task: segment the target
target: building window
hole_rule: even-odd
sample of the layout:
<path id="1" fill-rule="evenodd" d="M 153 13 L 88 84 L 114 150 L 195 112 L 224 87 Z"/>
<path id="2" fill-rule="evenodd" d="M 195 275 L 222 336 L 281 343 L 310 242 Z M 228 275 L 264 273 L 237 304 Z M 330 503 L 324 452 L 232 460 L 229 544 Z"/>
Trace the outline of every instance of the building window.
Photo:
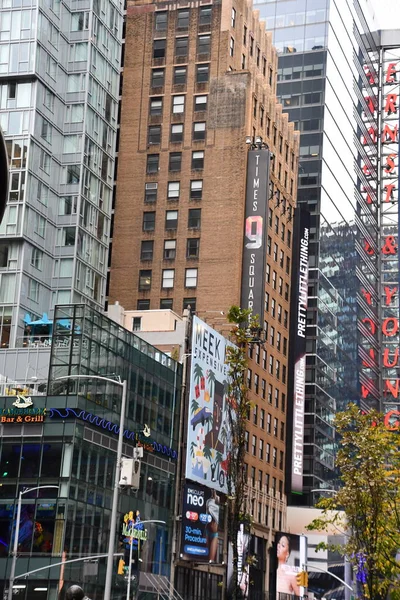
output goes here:
<path id="1" fill-rule="evenodd" d="M 252 453 L 255 457 L 256 456 L 257 444 L 257 437 L 254 435 L 252 435 Z"/>
<path id="2" fill-rule="evenodd" d="M 170 153 L 169 156 L 169 171 L 179 172 L 181 169 L 182 152 L 177 152 L 175 153 Z"/>
<path id="3" fill-rule="evenodd" d="M 28 289 L 28 298 L 34 302 L 37 303 L 39 302 L 39 284 L 36 280 L 30 279 L 29 278 Z"/>
<path id="4" fill-rule="evenodd" d="M 270 445 L 268 442 L 266 445 L 266 462 L 269 463 L 270 463 Z"/>
<path id="5" fill-rule="evenodd" d="M 150 270 L 140 270 L 139 273 L 139 290 L 150 290 L 151 288 L 152 271 Z"/>
<path id="6" fill-rule="evenodd" d="M 162 115 L 163 99 L 159 97 L 152 97 L 154 98 L 150 98 L 150 115 L 153 116 L 158 116 Z"/>
<path id="7" fill-rule="evenodd" d="M 200 229 L 201 227 L 201 209 L 189 209 L 188 214 L 188 228 L 193 229 Z"/>
<path id="8" fill-rule="evenodd" d="M 270 273 L 271 269 L 269 264 L 267 264 L 266 267 L 266 283 L 270 284 Z"/>
<path id="9" fill-rule="evenodd" d="M 273 363 L 274 361 L 273 356 L 270 355 L 269 358 L 269 374 L 273 375 Z"/>
<path id="10" fill-rule="evenodd" d="M 211 45 L 211 36 L 209 35 L 199 35 L 198 38 L 198 44 L 197 51 L 199 55 L 209 54 L 210 53 Z"/>
<path id="11" fill-rule="evenodd" d="M 256 64 L 258 68 L 260 65 L 260 49 L 261 48 L 257 47 L 256 56 Z"/>
<path id="12" fill-rule="evenodd" d="M 175 229 L 177 228 L 178 220 L 178 211 L 176 210 L 169 210 L 171 211 L 166 211 L 166 220 L 165 227 L 167 230 L 171 229 Z"/>
<path id="13" fill-rule="evenodd" d="M 42 150 L 40 154 L 40 167 L 46 174 L 50 174 L 51 157 L 48 153 L 43 150 Z M 71 165 L 67 167 L 68 172 L 72 168 L 78 167 L 78 181 L 69 181 L 68 178 L 68 174 L 67 177 L 67 183 L 79 183 L 79 166 L 77 165 Z"/>
<path id="14" fill-rule="evenodd" d="M 177 19 L 176 26 L 178 30 L 188 29 L 189 25 L 189 18 L 190 14 L 188 9 L 181 9 L 183 10 L 178 10 L 177 15 Z"/>
<path id="15" fill-rule="evenodd" d="M 291 245 L 292 233 L 289 229 L 287 232 L 287 244 L 288 248 L 291 248 Z"/>
<path id="16" fill-rule="evenodd" d="M 188 53 L 188 37 L 180 37 L 175 39 L 175 56 L 178 57 L 182 57 L 182 56 L 186 57 Z"/>
<path id="17" fill-rule="evenodd" d="M 259 459 L 262 460 L 263 460 L 264 456 L 264 441 L 261 439 L 259 439 Z"/>
<path id="18" fill-rule="evenodd" d="M 207 100 L 208 96 L 206 95 L 201 95 L 199 96 L 195 96 L 195 100 L 194 109 L 195 112 L 201 112 L 206 110 L 207 108 Z"/>
<path id="19" fill-rule="evenodd" d="M 263 57 L 262 64 L 263 62 L 262 67 L 262 72 L 263 76 L 266 76 L 266 72 L 267 62 L 265 57 Z"/>
<path id="20" fill-rule="evenodd" d="M 277 360 L 275 362 L 275 376 L 279 381 L 280 377 L 280 362 L 281 361 Z"/>
<path id="21" fill-rule="evenodd" d="M 185 96 L 183 95 L 175 95 L 174 97 L 173 95 L 172 110 L 173 114 L 180 114 L 184 113 L 185 101 Z"/>
<path id="22" fill-rule="evenodd" d="M 168 187 L 167 198 L 170 200 L 174 200 L 179 199 L 180 191 L 180 182 L 168 182 Z"/>
<path id="23" fill-rule="evenodd" d="M 207 83 L 209 80 L 209 64 L 201 64 L 196 66 L 196 83 Z"/>
<path id="24" fill-rule="evenodd" d="M 169 289 L 174 287 L 174 278 L 175 270 L 173 269 L 164 269 L 162 272 L 162 288 L 165 289 Z"/>
<path id="25" fill-rule="evenodd" d="M 190 199 L 193 200 L 201 200 L 202 198 L 203 186 L 203 180 L 191 180 L 190 185 Z"/>
<path id="26" fill-rule="evenodd" d="M 152 155 L 147 155 L 147 163 L 146 170 L 147 174 L 154 174 L 158 173 L 159 167 L 159 154 L 150 154 Z"/>
<path id="27" fill-rule="evenodd" d="M 153 251 L 154 241 L 152 240 L 143 240 L 141 243 L 141 254 L 140 256 L 141 260 L 145 260 L 151 261 L 153 258 Z"/>
<path id="28" fill-rule="evenodd" d="M 247 27 L 248 26 L 244 25 L 243 30 L 243 45 L 246 45 L 247 43 Z"/>
<path id="29" fill-rule="evenodd" d="M 285 438 L 285 423 L 283 422 L 281 422 L 280 427 L 280 438 L 283 442 Z"/>
<path id="30" fill-rule="evenodd" d="M 185 287 L 188 288 L 197 288 L 198 270 L 197 268 L 190 268 L 185 270 Z"/>
<path id="31" fill-rule="evenodd" d="M 253 56 L 254 50 L 254 40 L 253 36 L 250 36 L 250 56 Z"/>
<path id="32" fill-rule="evenodd" d="M 164 240 L 164 252 L 163 256 L 164 260 L 171 260 L 175 259 L 176 255 L 176 240 Z"/>
<path id="33" fill-rule="evenodd" d="M 31 265 L 35 268 L 39 270 L 42 270 L 43 256 L 43 252 L 37 248 L 32 248 L 31 261 Z M 7 266 L 7 263 L 6 265 L 3 266 Z"/>
<path id="34" fill-rule="evenodd" d="M 149 126 L 148 131 L 148 143 L 149 145 L 156 144 L 160 144 L 161 142 L 161 125 L 156 125 L 154 126 Z"/>
<path id="35" fill-rule="evenodd" d="M 160 87 L 164 86 L 165 73 L 165 69 L 154 69 L 152 70 L 151 81 L 151 87 Z"/>
<path id="36" fill-rule="evenodd" d="M 233 37 L 230 38 L 230 43 L 229 52 L 231 57 L 235 56 L 234 55 L 234 53 L 235 41 Z"/>
<path id="37" fill-rule="evenodd" d="M 283 324 L 286 329 L 288 326 L 288 311 L 286 310 L 284 310 L 284 317 Z"/>
<path id="38" fill-rule="evenodd" d="M 157 40 L 154 40 L 153 45 L 153 59 L 161 59 L 165 58 L 166 48 L 166 39 L 161 39 Z"/>
<path id="39" fill-rule="evenodd" d="M 276 347 L 279 352 L 281 349 L 281 337 L 282 337 L 280 332 L 277 332 L 277 338 Z"/>
<path id="40" fill-rule="evenodd" d="M 183 303 L 183 310 L 188 309 L 190 308 L 192 312 L 195 312 L 196 310 L 196 298 L 190 297 L 192 298 L 184 298 Z"/>
<path id="41" fill-rule="evenodd" d="M 154 231 L 155 227 L 155 221 L 156 215 L 155 211 L 151 211 L 153 212 L 144 212 L 143 215 L 143 231 Z"/>
<path id="42" fill-rule="evenodd" d="M 265 292 L 265 311 L 268 312 L 269 310 L 269 293 L 267 292 Z"/>
<path id="43" fill-rule="evenodd" d="M 192 153 L 192 157 L 191 166 L 192 170 L 200 170 L 204 168 L 204 151 L 193 151 Z"/>
<path id="44" fill-rule="evenodd" d="M 132 320 L 132 331 L 141 331 L 141 325 L 142 317 L 133 317 Z"/>
<path id="45" fill-rule="evenodd" d="M 244 444 L 246 452 L 250 451 L 249 450 L 249 433 L 246 429 L 245 434 L 245 440 Z"/>
<path id="46" fill-rule="evenodd" d="M 137 310 L 149 310 L 150 308 L 150 300 L 146 299 L 142 299 L 137 301 Z"/>
<path id="47" fill-rule="evenodd" d="M 173 80 L 174 85 L 184 85 L 186 84 L 187 72 L 187 68 L 185 67 L 175 67 L 174 70 L 174 82 Z"/>
<path id="48" fill-rule="evenodd" d="M 283 355 L 286 356 L 287 354 L 287 345 L 288 341 L 286 337 L 284 337 L 283 340 Z"/>
<path id="49" fill-rule="evenodd" d="M 235 28 L 236 22 L 236 9 L 234 8 L 232 8 L 231 13 L 231 27 L 234 28 Z"/>
<path id="50" fill-rule="evenodd" d="M 246 58 L 245 54 L 242 54 L 241 69 L 245 69 L 246 67 Z"/>
<path id="51" fill-rule="evenodd" d="M 74 227 L 66 227 L 62 230 L 63 232 L 63 244 L 64 246 L 68 246 L 70 247 L 75 245 L 76 232 L 76 228 Z"/>
<path id="52" fill-rule="evenodd" d="M 145 197 L 144 201 L 147 203 L 151 203 L 156 202 L 157 198 L 158 183 L 146 183 L 145 186 Z"/>
<path id="53" fill-rule="evenodd" d="M 265 411 L 266 410 L 262 409 L 260 411 L 260 421 L 259 425 L 261 429 L 264 429 L 265 423 Z"/>
<path id="54" fill-rule="evenodd" d="M 273 460 L 272 462 L 274 467 L 278 466 L 277 465 L 277 448 L 274 447 L 273 450 Z"/>
<path id="55" fill-rule="evenodd" d="M 183 124 L 172 124 L 171 127 L 171 131 L 170 140 L 172 143 L 176 143 L 184 141 L 183 140 Z"/>
<path id="56" fill-rule="evenodd" d="M 259 375 L 255 373 L 254 376 L 254 389 L 256 394 L 260 393 L 259 392 Z"/>
<path id="57" fill-rule="evenodd" d="M 200 240 L 199 238 L 189 238 L 191 239 L 187 239 L 187 255 L 186 253 L 187 258 L 191 259 L 192 258 L 198 258 L 199 256 Z"/>
<path id="58" fill-rule="evenodd" d="M 167 28 L 167 18 L 168 14 L 165 10 L 164 12 L 156 12 L 155 15 L 155 27 L 156 31 L 165 31 Z"/>
<path id="59" fill-rule="evenodd" d="M 205 140 L 206 134 L 206 123 L 204 122 L 195 122 L 193 125 L 193 140 L 196 141 L 201 141 Z"/>
<path id="60" fill-rule="evenodd" d="M 210 6 L 204 6 L 206 7 L 201 7 L 199 10 L 199 26 L 203 26 L 212 24 L 211 23 L 212 17 L 212 7 Z"/>
<path id="61" fill-rule="evenodd" d="M 172 310 L 173 308 L 173 299 L 171 298 L 163 298 L 165 299 L 160 299 L 160 309 L 168 310 Z"/>
<path id="62" fill-rule="evenodd" d="M 261 396 L 264 400 L 266 397 L 266 382 L 263 378 L 261 384 Z"/>
<path id="63" fill-rule="evenodd" d="M 271 384 L 269 384 L 268 387 L 268 400 L 269 404 L 272 404 L 272 391 L 273 389 Z"/>
<path id="64" fill-rule="evenodd" d="M 279 389 L 275 388 L 274 393 L 274 404 L 275 408 L 278 408 L 279 406 Z"/>

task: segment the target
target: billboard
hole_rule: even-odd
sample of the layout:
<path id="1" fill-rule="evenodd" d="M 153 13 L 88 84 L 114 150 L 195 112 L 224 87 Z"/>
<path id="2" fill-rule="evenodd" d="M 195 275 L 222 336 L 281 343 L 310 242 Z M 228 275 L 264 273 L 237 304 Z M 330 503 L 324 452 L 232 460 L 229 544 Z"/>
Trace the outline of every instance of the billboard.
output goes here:
<path id="1" fill-rule="evenodd" d="M 276 599 L 284 598 L 288 600 L 288 596 L 302 596 L 304 590 L 299 585 L 297 581 L 297 574 L 301 572 L 302 566 L 306 564 L 307 544 L 305 536 L 302 536 L 281 532 L 276 533 L 275 542 L 276 552 L 275 556 L 276 560 Z"/>
<path id="2" fill-rule="evenodd" d="M 264 315 L 264 285 L 266 250 L 266 222 L 268 198 L 269 193 L 270 153 L 266 148 L 248 151 L 246 196 L 245 209 L 245 223 L 242 272 L 241 307 L 245 309 L 251 309 L 253 314 Z"/>
<path id="3" fill-rule="evenodd" d="M 241 523 L 237 536 L 238 563 L 237 572 L 238 581 L 237 582 L 242 594 L 241 599 L 247 600 L 249 593 L 250 576 L 249 573 L 249 565 L 247 561 L 249 550 L 251 536 L 244 532 L 244 527 Z M 227 596 L 228 600 L 233 600 L 234 596 L 234 589 L 233 554 L 233 550 L 232 543 L 229 543 L 228 552 L 227 592 Z"/>
<path id="4" fill-rule="evenodd" d="M 181 553 L 184 559 L 209 562 L 213 562 L 217 561 L 218 539 L 219 515 L 219 498 L 214 490 L 188 482 L 184 484 L 183 496 L 182 519 L 182 538 Z"/>
<path id="5" fill-rule="evenodd" d="M 193 320 L 189 405 L 188 410 L 187 437 L 186 478 L 227 494 L 227 483 L 226 479 L 228 459 L 227 455 L 230 439 L 227 399 L 226 393 L 227 389 L 228 367 L 225 363 L 226 348 L 231 343 L 204 322 L 195 316 Z"/>
<path id="6" fill-rule="evenodd" d="M 302 493 L 303 488 L 304 436 L 306 353 L 306 328 L 308 297 L 308 284 L 310 217 L 310 213 L 300 207 L 296 210 L 296 218 L 293 251 L 293 265 L 291 298 L 290 373 L 288 394 L 289 400 L 288 407 L 291 414 L 291 421 L 288 417 L 288 439 L 291 438 L 292 448 L 288 453 L 290 476 L 287 481 L 291 487 L 288 491 L 294 493 Z"/>

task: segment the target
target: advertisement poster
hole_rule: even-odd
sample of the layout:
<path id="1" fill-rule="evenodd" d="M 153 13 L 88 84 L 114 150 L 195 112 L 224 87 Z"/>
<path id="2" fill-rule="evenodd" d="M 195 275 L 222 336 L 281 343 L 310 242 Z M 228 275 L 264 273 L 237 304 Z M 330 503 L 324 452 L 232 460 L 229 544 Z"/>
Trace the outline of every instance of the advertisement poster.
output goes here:
<path id="1" fill-rule="evenodd" d="M 249 593 L 249 585 L 250 581 L 249 572 L 249 566 L 247 560 L 249 550 L 251 535 L 244 533 L 244 528 L 241 524 L 237 537 L 238 561 L 238 584 L 242 594 L 243 600 L 247 600 Z M 228 561 L 227 584 L 227 594 L 228 600 L 232 600 L 234 591 L 233 568 L 233 550 L 231 542 L 228 549 Z"/>
<path id="2" fill-rule="evenodd" d="M 258 314 L 262 323 L 264 311 L 264 286 L 266 251 L 266 221 L 269 187 L 271 154 L 266 148 L 248 151 L 246 195 L 244 238 L 242 269 L 241 308 L 250 309 L 254 315 Z"/>
<path id="3" fill-rule="evenodd" d="M 227 450 L 230 442 L 227 389 L 228 367 L 225 363 L 226 348 L 230 343 L 212 328 L 195 316 L 193 322 L 191 371 L 190 378 L 190 391 L 188 415 L 186 478 L 214 489 L 220 492 L 227 493 L 227 467 L 228 461 Z"/>
<path id="4" fill-rule="evenodd" d="M 219 515 L 219 498 L 215 491 L 204 487 L 187 482 L 184 487 L 183 496 L 182 521 L 182 550 L 183 558 L 188 560 L 193 559 L 197 561 L 214 562 L 217 560 Z"/>
<path id="5" fill-rule="evenodd" d="M 287 598 L 287 595 L 301 596 L 301 589 L 297 582 L 296 576 L 301 570 L 300 545 L 300 536 L 280 532 L 276 534 L 276 559 L 277 563 L 276 578 L 276 599 Z"/>

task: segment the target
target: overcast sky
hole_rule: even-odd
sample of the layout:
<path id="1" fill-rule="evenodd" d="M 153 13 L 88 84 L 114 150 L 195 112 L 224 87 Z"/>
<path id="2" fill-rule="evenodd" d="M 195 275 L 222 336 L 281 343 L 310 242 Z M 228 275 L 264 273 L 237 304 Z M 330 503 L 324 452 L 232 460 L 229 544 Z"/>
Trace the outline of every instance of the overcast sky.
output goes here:
<path id="1" fill-rule="evenodd" d="M 400 0 L 391 0 L 391 2 L 383 0 L 371 0 L 372 5 L 374 8 L 375 13 L 378 22 L 378 26 L 383 29 L 390 28 L 400 28 Z"/>

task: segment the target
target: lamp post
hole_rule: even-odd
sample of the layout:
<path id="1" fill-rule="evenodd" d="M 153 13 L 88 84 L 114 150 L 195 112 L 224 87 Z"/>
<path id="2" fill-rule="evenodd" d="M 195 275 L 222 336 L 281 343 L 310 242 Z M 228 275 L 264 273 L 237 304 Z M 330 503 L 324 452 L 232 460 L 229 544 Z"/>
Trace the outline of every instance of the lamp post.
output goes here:
<path id="1" fill-rule="evenodd" d="M 12 600 L 14 580 L 15 580 L 15 575 L 17 555 L 21 513 L 22 497 L 25 494 L 29 492 L 41 489 L 46 489 L 50 488 L 55 489 L 59 489 L 59 486 L 53 485 L 46 485 L 42 486 L 38 486 L 19 491 L 17 510 L 17 514 L 13 546 L 12 559 L 10 575 L 9 581 L 8 600 Z"/>
<path id="2" fill-rule="evenodd" d="M 127 600 L 130 600 L 130 594 L 132 574 L 132 558 L 133 540 L 134 538 L 131 534 L 130 538 L 129 561 L 128 574 L 127 597 L 126 595 Z M 137 525 L 142 524 L 142 525 L 151 523 L 160 524 L 166 525 L 166 522 L 162 520 L 146 520 L 142 521 L 139 521 Z M 138 541 L 138 573 L 139 571 L 139 556 L 140 538 Z M 132 530 L 136 527 L 133 525 Z M 160 564 L 161 562 L 161 555 L 160 557 Z M 161 570 L 161 563 L 160 565 L 160 572 Z"/>
<path id="3" fill-rule="evenodd" d="M 110 531 L 109 538 L 106 573 L 104 600 L 111 600 L 111 592 L 113 572 L 113 561 L 116 529 L 118 505 L 119 486 L 121 466 L 122 451 L 125 417 L 127 398 L 127 380 L 119 381 L 107 377 L 91 375 L 68 375 L 70 376 L 58 377 L 52 381 L 64 380 L 95 379 L 109 382 L 122 387 L 122 394 L 120 418 L 117 451 L 117 456 L 111 513 Z"/>

